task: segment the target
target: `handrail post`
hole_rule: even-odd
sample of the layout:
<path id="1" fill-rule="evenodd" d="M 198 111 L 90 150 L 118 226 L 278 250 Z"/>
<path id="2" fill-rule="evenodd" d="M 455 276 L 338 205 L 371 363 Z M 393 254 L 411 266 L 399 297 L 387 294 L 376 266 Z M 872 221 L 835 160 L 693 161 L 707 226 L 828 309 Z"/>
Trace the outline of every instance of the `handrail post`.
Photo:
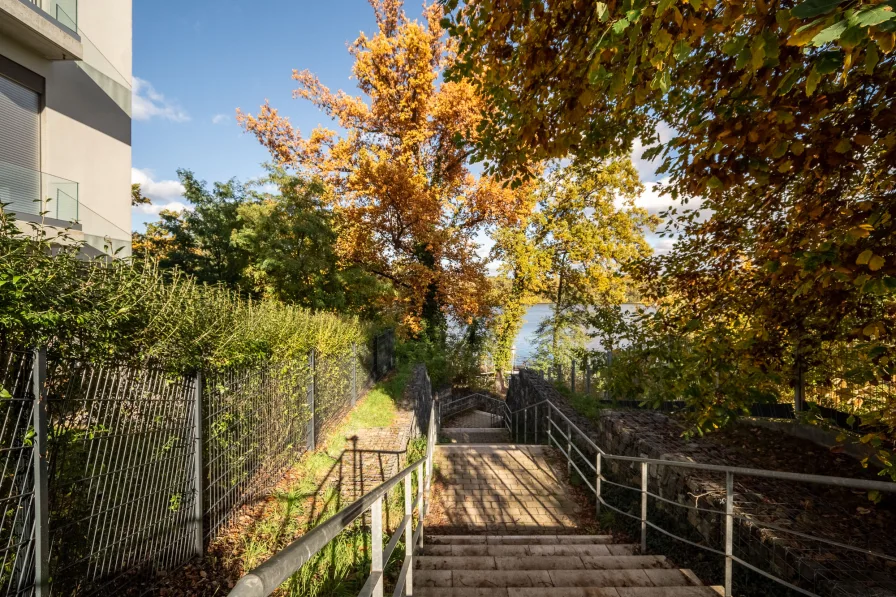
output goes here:
<path id="1" fill-rule="evenodd" d="M 552 431 L 552 419 L 551 415 L 552 409 L 551 404 L 548 404 L 548 422 L 547 429 L 548 441 L 548 445 L 551 446 L 553 438 Z"/>
<path id="2" fill-rule="evenodd" d="M 602 464 L 602 454 L 598 451 L 596 455 L 596 479 L 595 483 L 596 503 L 596 513 L 599 517 L 601 505 L 601 486 Z"/>
<path id="3" fill-rule="evenodd" d="M 49 555 L 50 551 L 49 518 L 48 439 L 49 435 L 48 422 L 48 395 L 46 387 L 47 363 L 46 348 L 34 349 L 32 367 L 33 420 L 34 434 L 32 453 L 32 459 L 34 491 L 34 595 L 38 597 L 49 595 L 50 589 Z"/>
<path id="4" fill-rule="evenodd" d="M 539 407 L 537 406 L 535 407 L 534 426 L 534 444 L 538 445 L 538 436 L 539 422 L 540 420 L 538 416 Z"/>
<path id="5" fill-rule="evenodd" d="M 572 475 L 572 444 L 571 437 L 572 439 L 571 430 L 571 424 L 567 421 L 567 447 L 568 469 L 568 476 L 571 481 Z"/>
<path id="6" fill-rule="evenodd" d="M 405 581 L 405 596 L 410 597 L 413 595 L 413 581 L 414 555 L 415 547 L 413 544 L 413 513 L 412 474 L 409 474 L 404 478 L 405 516 L 409 519 L 405 528 L 405 557 L 409 559 Z"/>
<path id="7" fill-rule="evenodd" d="M 641 462 L 641 555 L 646 554 L 647 548 L 647 516 L 648 496 L 647 492 L 648 486 L 648 462 Z"/>
<path id="8" fill-rule="evenodd" d="M 732 597 L 733 551 L 733 496 L 734 474 L 730 471 L 726 473 L 726 514 L 725 537 L 725 580 L 724 591 L 725 597 Z"/>
<path id="9" fill-rule="evenodd" d="M 371 576 L 379 573 L 379 577 L 373 586 L 372 597 L 383 597 L 384 593 L 383 564 L 382 507 L 383 503 L 383 497 L 381 496 L 371 505 Z"/>
<path id="10" fill-rule="evenodd" d="M 523 411 L 524 430 L 523 431 L 523 439 L 522 443 L 525 444 L 527 443 L 528 435 L 528 408 Z"/>

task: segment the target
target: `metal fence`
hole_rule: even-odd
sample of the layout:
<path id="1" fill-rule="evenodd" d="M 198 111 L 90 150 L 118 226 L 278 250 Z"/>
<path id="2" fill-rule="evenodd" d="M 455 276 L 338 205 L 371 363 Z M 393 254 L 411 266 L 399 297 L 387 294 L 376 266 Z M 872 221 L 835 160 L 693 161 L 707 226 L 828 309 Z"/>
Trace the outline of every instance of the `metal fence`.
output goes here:
<path id="1" fill-rule="evenodd" d="M 173 569 L 204 550 L 206 543 L 230 523 L 241 508 L 276 483 L 303 452 L 314 448 L 324 432 L 336 423 L 384 370 L 371 367 L 373 351 L 359 347 L 346 354 L 321 359 L 312 351 L 306 358 L 261 363 L 255 366 L 185 375 L 172 374 L 161 367 L 97 364 L 62 358 L 47 359 L 45 351 L 0 351 L 0 404 L 3 465 L 0 489 L 3 510 L 0 514 L 0 595 L 21 596 L 113 594 L 148 587 L 159 572 Z M 377 344 L 378 361 L 393 364 L 385 341 Z"/>

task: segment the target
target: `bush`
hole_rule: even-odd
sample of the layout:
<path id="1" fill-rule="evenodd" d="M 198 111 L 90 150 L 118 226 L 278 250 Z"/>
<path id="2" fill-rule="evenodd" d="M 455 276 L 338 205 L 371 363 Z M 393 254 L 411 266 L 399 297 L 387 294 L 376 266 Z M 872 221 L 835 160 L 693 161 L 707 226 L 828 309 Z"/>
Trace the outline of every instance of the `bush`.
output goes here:
<path id="1" fill-rule="evenodd" d="M 12 347 L 48 346 L 49 353 L 86 360 L 136 363 L 154 361 L 173 371 L 184 372 L 203 367 L 221 367 L 245 364 L 269 357 L 288 359 L 304 355 L 314 346 L 322 357 L 348 354 L 352 343 L 365 343 L 371 329 L 356 318 L 305 309 L 266 299 L 250 300 L 222 287 L 203 285 L 179 271 L 161 271 L 154 262 L 104 259 L 87 261 L 81 253 L 82 246 L 66 236 L 35 225 L 30 235 L 23 235 L 11 216 L 0 209 L 0 351 Z"/>

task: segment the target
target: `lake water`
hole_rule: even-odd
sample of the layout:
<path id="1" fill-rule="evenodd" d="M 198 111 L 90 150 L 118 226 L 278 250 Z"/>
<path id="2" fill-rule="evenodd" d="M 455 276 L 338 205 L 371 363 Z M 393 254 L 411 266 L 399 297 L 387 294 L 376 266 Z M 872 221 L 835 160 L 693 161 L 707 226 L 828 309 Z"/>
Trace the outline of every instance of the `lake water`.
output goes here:
<path id="1" fill-rule="evenodd" d="M 536 331 L 540 323 L 550 316 L 552 305 L 548 304 L 537 304 L 529 307 L 523 318 L 523 323 L 515 342 L 516 350 L 516 363 L 519 364 L 534 354 L 535 350 Z M 588 342 L 587 347 L 592 350 L 601 350 L 601 342 L 595 338 Z M 633 313 L 639 305 L 633 304 L 622 304 L 622 310 L 627 313 Z"/>

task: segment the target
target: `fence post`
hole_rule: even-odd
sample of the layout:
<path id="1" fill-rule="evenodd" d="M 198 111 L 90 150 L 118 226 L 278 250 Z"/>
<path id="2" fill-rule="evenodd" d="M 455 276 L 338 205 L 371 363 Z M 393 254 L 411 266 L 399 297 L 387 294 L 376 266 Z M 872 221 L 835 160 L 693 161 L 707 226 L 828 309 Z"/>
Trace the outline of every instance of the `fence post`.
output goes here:
<path id="1" fill-rule="evenodd" d="M 43 597 L 50 594 L 49 549 L 50 545 L 49 528 L 49 511 L 48 496 L 49 492 L 47 456 L 48 450 L 48 412 L 46 384 L 47 361 L 45 348 L 34 350 L 32 380 L 34 438 L 33 442 L 32 461 L 34 480 L 34 567 L 35 571 L 34 584 L 36 597 Z"/>
<path id="2" fill-rule="evenodd" d="M 602 457 L 601 452 L 598 451 L 596 455 L 596 479 L 595 483 L 596 503 L 596 513 L 599 517 L 601 505 L 601 486 L 602 464 Z"/>
<path id="3" fill-rule="evenodd" d="M 375 582 L 372 593 L 373 597 L 383 597 L 384 593 L 383 562 L 382 510 L 383 499 L 381 495 L 371 506 L 371 576 L 379 574 L 379 578 Z"/>
<path id="4" fill-rule="evenodd" d="M 801 359 L 798 358 L 797 363 L 797 371 L 794 401 L 794 408 L 795 412 L 803 412 L 805 409 L 805 383 L 804 368 Z"/>
<path id="5" fill-rule="evenodd" d="M 591 392 L 591 378 L 590 363 L 587 354 L 584 358 L 583 363 L 584 374 L 585 378 L 584 382 L 585 390 L 585 394 L 590 396 Z"/>
<path id="6" fill-rule="evenodd" d="M 313 347 L 309 352 L 308 363 L 309 361 L 309 374 L 308 395 L 307 400 L 310 413 L 310 417 L 308 425 L 307 448 L 310 452 L 316 449 L 315 429 L 316 417 L 315 392 L 315 350 Z"/>
<path id="7" fill-rule="evenodd" d="M 647 548 L 647 516 L 648 496 L 647 492 L 648 486 L 648 462 L 641 462 L 641 553 L 642 555 L 646 554 Z"/>
<path id="8" fill-rule="evenodd" d="M 733 487 L 734 475 L 730 471 L 726 473 L 726 514 L 725 537 L 725 580 L 724 591 L 725 597 L 732 597 L 733 551 Z"/>
<path id="9" fill-rule="evenodd" d="M 196 555 L 201 555 L 205 552 L 203 522 L 204 514 L 203 501 L 205 488 L 204 479 L 203 446 L 203 436 L 202 387 L 203 380 L 201 371 L 198 371 L 195 377 L 193 408 L 194 428 L 194 468 L 193 472 L 195 493 L 194 500 L 194 548 Z"/>
<path id="10" fill-rule="evenodd" d="M 570 378 L 571 386 L 571 391 L 575 394 L 576 388 L 576 369 L 575 362 L 573 359 L 571 362 Z"/>
<path id="11" fill-rule="evenodd" d="M 353 407 L 356 404 L 358 396 L 357 389 L 357 346 L 353 341 L 352 346 L 352 399 L 351 403 Z"/>
<path id="12" fill-rule="evenodd" d="M 605 396 L 605 400 L 609 401 L 610 397 L 609 382 L 610 368 L 612 364 L 612 357 L 613 359 L 612 351 L 608 350 L 606 353 L 606 372 L 604 376 Z"/>

